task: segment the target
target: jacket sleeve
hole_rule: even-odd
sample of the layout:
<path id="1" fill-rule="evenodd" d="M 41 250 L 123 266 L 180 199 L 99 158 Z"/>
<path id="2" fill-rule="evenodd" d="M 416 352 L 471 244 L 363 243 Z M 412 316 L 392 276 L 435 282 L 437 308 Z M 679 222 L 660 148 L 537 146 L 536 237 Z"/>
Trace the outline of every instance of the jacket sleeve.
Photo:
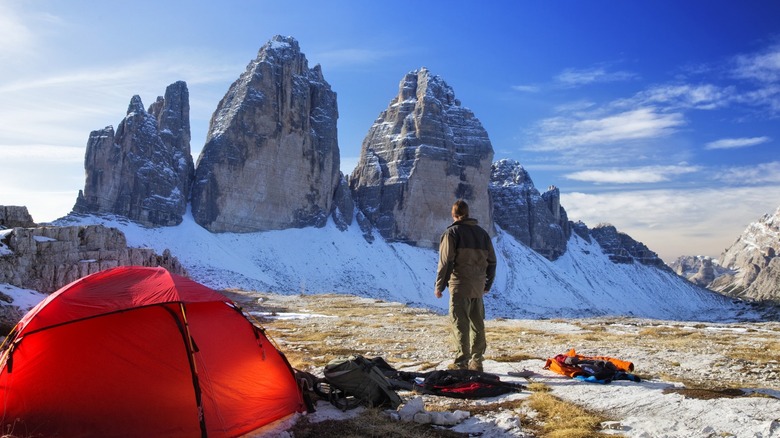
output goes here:
<path id="1" fill-rule="evenodd" d="M 455 246 L 453 238 L 449 233 L 445 232 L 441 238 L 439 250 L 439 256 L 435 288 L 438 292 L 443 291 L 448 285 L 449 280 L 453 270 L 455 255 Z"/>
<path id="2" fill-rule="evenodd" d="M 486 278 L 485 291 L 489 291 L 492 287 L 496 274 L 497 260 L 494 248 L 491 240 L 488 238 L 487 242 L 488 248 L 488 255 L 487 260 L 488 264 L 486 272 Z"/>

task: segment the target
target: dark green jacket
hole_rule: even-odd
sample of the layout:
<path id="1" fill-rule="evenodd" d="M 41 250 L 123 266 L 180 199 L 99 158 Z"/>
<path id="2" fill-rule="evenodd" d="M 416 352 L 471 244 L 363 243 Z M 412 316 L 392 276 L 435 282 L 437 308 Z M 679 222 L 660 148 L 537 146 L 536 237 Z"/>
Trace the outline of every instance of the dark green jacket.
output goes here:
<path id="1" fill-rule="evenodd" d="M 451 224 L 441 237 L 436 282 L 436 291 L 442 291 L 449 286 L 450 294 L 462 294 L 470 298 L 478 298 L 491 288 L 495 278 L 496 268 L 496 256 L 490 237 L 486 231 L 478 225 L 476 219 L 467 218 Z"/>

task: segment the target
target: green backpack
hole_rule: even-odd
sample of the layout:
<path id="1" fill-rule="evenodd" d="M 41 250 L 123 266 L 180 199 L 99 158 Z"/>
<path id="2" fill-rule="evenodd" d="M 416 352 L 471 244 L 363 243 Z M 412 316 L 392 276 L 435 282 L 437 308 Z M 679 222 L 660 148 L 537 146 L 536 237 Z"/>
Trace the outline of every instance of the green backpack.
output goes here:
<path id="1" fill-rule="evenodd" d="M 326 392 L 331 403 L 343 410 L 351 409 L 360 405 L 371 407 L 388 406 L 395 409 L 403 402 L 391 386 L 388 380 L 377 367 L 375 363 L 359 355 L 354 355 L 346 358 L 332 360 L 324 368 L 324 379 L 330 389 Z"/>

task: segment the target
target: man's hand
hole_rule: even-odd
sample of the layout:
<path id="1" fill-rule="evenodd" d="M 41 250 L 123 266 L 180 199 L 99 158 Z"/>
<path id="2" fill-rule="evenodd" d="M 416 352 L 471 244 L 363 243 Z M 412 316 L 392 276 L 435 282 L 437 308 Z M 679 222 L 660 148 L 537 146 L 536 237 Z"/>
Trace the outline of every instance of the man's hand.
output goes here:
<path id="1" fill-rule="evenodd" d="M 442 291 L 436 290 L 435 291 L 434 295 L 435 293 L 436 298 L 442 298 Z"/>

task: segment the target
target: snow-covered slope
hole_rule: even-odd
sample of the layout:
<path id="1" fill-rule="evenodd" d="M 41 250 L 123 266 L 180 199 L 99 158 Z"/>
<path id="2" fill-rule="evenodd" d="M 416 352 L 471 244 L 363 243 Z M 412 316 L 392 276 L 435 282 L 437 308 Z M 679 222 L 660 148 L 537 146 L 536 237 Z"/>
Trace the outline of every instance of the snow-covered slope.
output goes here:
<path id="1" fill-rule="evenodd" d="M 377 234 L 372 244 L 367 242 L 356 224 L 341 232 L 331 221 L 323 228 L 306 228 L 243 234 L 229 233 L 213 234 L 202 228 L 187 213 L 182 224 L 175 227 L 145 228 L 128 221 L 91 216 L 71 217 L 58 221 L 57 225 L 98 223 L 119 228 L 125 233 L 129 246 L 150 247 L 161 253 L 166 247 L 178 258 L 193 279 L 217 289 L 235 288 L 291 294 L 306 293 L 341 293 L 378 298 L 428 307 L 445 312 L 448 305 L 447 298 L 435 299 L 433 292 L 437 255 L 436 250 L 424 249 L 400 243 L 387 243 Z M 589 243 L 574 234 L 569 242 L 568 252 L 552 263 L 499 229 L 494 241 L 498 258 L 498 273 L 493 289 L 486 297 L 487 317 L 579 317 L 599 315 L 627 315 L 665 319 L 718 320 L 736 317 L 741 310 L 727 298 L 698 287 L 667 271 L 639 264 L 613 264 L 596 243 Z"/>

